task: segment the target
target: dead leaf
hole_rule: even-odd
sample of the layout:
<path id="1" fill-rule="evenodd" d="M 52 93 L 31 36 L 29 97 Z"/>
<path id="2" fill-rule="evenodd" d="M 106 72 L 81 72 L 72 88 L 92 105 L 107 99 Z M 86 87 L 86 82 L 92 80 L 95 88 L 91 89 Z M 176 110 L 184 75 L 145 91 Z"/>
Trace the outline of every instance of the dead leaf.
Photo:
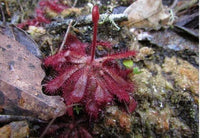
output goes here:
<path id="1" fill-rule="evenodd" d="M 171 30 L 163 30 L 165 31 L 159 30 L 161 31 L 151 32 L 148 34 L 152 36 L 153 37 L 149 40 L 150 42 L 150 43 L 160 47 L 163 47 L 165 49 L 169 49 L 175 51 L 183 51 L 185 50 L 189 52 L 194 54 L 194 56 L 196 52 L 197 54 L 199 50 L 198 44 L 199 46 L 199 42 L 197 41 L 191 41 L 183 37 L 176 33 Z"/>
<path id="2" fill-rule="evenodd" d="M 160 0 L 137 0 L 128 7 L 123 13 L 128 15 L 128 21 L 122 23 L 125 25 L 129 27 L 141 28 L 150 29 L 154 29 L 158 30 L 161 26 L 166 24 L 168 21 L 170 16 L 168 10 L 162 5 L 162 1 Z"/>
<path id="3" fill-rule="evenodd" d="M 27 122 L 25 121 L 20 121 L 18 122 L 13 122 L 0 128 L 0 138 L 25 138 L 29 136 L 29 127 Z"/>
<path id="4" fill-rule="evenodd" d="M 8 23 L 4 26 L 0 26 L 0 32 L 2 32 L 5 36 L 6 34 L 9 38 L 13 38 L 14 39 L 24 46 L 29 51 L 34 55 L 39 58 L 43 57 L 42 56 L 41 51 L 40 53 L 39 47 L 35 41 L 23 30 L 19 28 L 12 24 L 8 24 Z"/>
<path id="5" fill-rule="evenodd" d="M 44 120 L 48 120 L 55 117 L 63 115 L 66 111 L 66 107 L 59 96 L 48 96 L 43 94 L 41 88 L 42 90 L 41 82 L 45 75 L 45 74 L 41 67 L 41 61 L 36 57 L 29 52 L 24 46 L 20 44 L 16 41 L 7 37 L 7 36 L 0 34 L 0 98 L 0 107 L 4 110 L 13 114 L 20 115 L 28 115 L 39 118 Z"/>
<path id="6" fill-rule="evenodd" d="M 191 39 L 192 38 L 197 40 L 198 42 L 199 36 L 199 7 L 198 2 L 195 2 L 195 0 L 193 2 L 189 2 L 185 1 L 182 3 L 183 4 L 176 7 L 181 7 L 183 5 L 188 5 L 188 7 L 184 10 L 183 10 L 179 13 L 177 13 L 178 17 L 178 19 L 176 21 L 174 27 L 175 25 L 175 31 L 179 33 L 180 34 L 185 34 L 183 35 Z"/>
<path id="7" fill-rule="evenodd" d="M 45 123 L 48 121 L 40 120 L 40 119 L 29 116 L 25 116 L 15 115 L 4 115 L 0 114 L 0 123 L 7 123 L 15 121 L 27 120 L 25 121 L 36 123 L 36 122 L 39 123 Z"/>

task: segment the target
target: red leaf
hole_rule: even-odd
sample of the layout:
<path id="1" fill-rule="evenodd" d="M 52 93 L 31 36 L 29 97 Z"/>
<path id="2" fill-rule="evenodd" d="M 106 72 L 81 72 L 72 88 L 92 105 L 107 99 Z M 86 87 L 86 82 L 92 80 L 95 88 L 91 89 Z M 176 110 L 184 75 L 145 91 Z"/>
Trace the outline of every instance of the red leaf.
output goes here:
<path id="1" fill-rule="evenodd" d="M 100 86 L 98 86 L 95 92 L 94 97 L 96 98 L 94 98 L 97 103 L 100 104 L 104 103 L 109 102 L 112 100 L 112 97 L 107 90 L 108 89 L 103 90 Z"/>
<path id="2" fill-rule="evenodd" d="M 63 96 L 67 105 L 70 105 L 74 103 L 80 103 L 84 105 L 87 113 L 91 116 L 97 118 L 99 112 L 107 103 L 112 101 L 115 95 L 119 101 L 123 101 L 127 103 L 132 111 L 135 105 L 133 100 L 130 101 L 130 97 L 129 93 L 133 91 L 133 86 L 124 75 L 129 71 L 127 70 L 121 70 L 116 62 L 111 62 L 112 60 L 130 57 L 131 56 L 135 56 L 136 52 L 132 51 L 115 54 L 109 55 L 101 58 L 95 59 L 96 36 L 97 30 L 98 12 L 98 8 L 96 5 L 93 10 L 93 14 L 94 26 L 94 32 L 91 53 L 89 56 L 85 49 L 87 45 L 81 42 L 75 36 L 69 35 L 66 41 L 66 49 L 55 55 L 46 59 L 45 61 L 45 65 L 50 66 L 57 66 L 53 69 L 60 68 L 56 70 L 61 75 L 49 82 L 46 89 L 55 90 L 62 87 Z M 67 112 L 71 115 L 74 113 L 71 107 Z"/>
<path id="3" fill-rule="evenodd" d="M 129 82 L 125 80 L 120 76 L 119 76 L 117 72 L 115 72 L 115 70 L 111 68 L 107 68 L 105 67 L 104 69 L 109 76 L 117 83 L 120 88 L 128 91 L 132 91 L 133 89 L 133 84 L 132 84 Z"/>
<path id="4" fill-rule="evenodd" d="M 100 58 L 99 57 L 98 62 L 104 62 L 108 60 L 119 59 L 131 57 L 136 55 L 136 51 L 127 51 L 129 52 L 118 53 L 106 56 L 107 57 Z"/>
<path id="5" fill-rule="evenodd" d="M 104 74 L 103 77 L 105 81 L 106 85 L 105 83 L 106 88 L 110 91 L 109 92 L 117 96 L 120 101 L 124 100 L 125 102 L 129 102 L 129 94 L 122 88 L 118 86 L 120 85 L 115 82 L 114 81 L 112 78 L 107 75 Z"/>
<path id="6" fill-rule="evenodd" d="M 94 101 L 91 100 L 87 102 L 86 106 L 86 110 L 89 114 L 91 116 L 95 118 L 99 117 L 98 116 L 99 111 L 100 109 L 98 105 L 95 101 Z"/>
<path id="7" fill-rule="evenodd" d="M 45 59 L 43 63 L 45 66 L 50 66 L 55 68 L 53 69 L 59 68 L 57 67 L 61 67 L 59 66 L 64 63 L 65 62 L 66 62 L 65 56 L 63 55 L 65 55 L 65 51 L 61 51 L 63 52 L 60 52 L 56 54 L 53 56 L 51 56 Z"/>
<path id="8" fill-rule="evenodd" d="M 65 43 L 65 45 L 66 45 L 68 50 L 77 52 L 78 50 L 79 55 L 86 55 L 86 53 L 85 49 L 88 45 L 84 43 L 83 43 L 73 35 L 69 34 L 67 37 L 67 39 Z"/>
<path id="9" fill-rule="evenodd" d="M 83 72 L 83 76 L 82 74 L 76 83 L 74 89 L 70 94 L 69 101 L 66 102 L 74 103 L 78 102 L 83 98 L 85 91 L 87 83 L 88 76 L 84 73 Z"/>
<path id="10" fill-rule="evenodd" d="M 82 67 L 80 64 L 79 66 L 75 66 L 65 69 L 65 72 L 62 74 L 58 76 L 57 77 L 46 84 L 46 91 L 51 93 L 58 89 L 70 78 L 73 73 L 74 73 Z"/>

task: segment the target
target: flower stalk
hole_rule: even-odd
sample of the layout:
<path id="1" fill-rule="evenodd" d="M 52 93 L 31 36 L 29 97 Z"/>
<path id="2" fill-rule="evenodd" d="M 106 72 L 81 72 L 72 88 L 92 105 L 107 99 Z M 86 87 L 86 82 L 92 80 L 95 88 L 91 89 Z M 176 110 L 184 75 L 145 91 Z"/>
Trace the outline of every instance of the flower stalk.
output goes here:
<path id="1" fill-rule="evenodd" d="M 94 59 L 95 55 L 96 44 L 97 34 L 98 23 L 99 17 L 99 9 L 97 5 L 96 4 L 93 8 L 92 13 L 92 20 L 94 24 L 93 31 L 93 38 L 91 52 L 91 62 L 89 63 L 92 63 Z"/>

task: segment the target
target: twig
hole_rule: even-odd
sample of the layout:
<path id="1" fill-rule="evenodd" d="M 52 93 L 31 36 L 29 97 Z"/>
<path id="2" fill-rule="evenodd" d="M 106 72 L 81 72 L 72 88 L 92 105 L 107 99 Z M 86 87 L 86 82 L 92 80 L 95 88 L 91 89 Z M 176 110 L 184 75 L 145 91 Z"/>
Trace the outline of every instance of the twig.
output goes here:
<path id="1" fill-rule="evenodd" d="M 109 14 L 105 13 L 107 14 L 101 14 L 100 17 L 99 22 L 107 23 L 113 20 L 115 22 L 127 21 L 128 20 L 128 16 L 124 14 Z M 68 25 L 69 25 L 71 19 L 65 19 L 61 21 L 56 21 L 49 23 L 51 24 L 46 25 L 46 28 L 50 30 L 60 30 L 58 29 L 63 28 Z M 90 15 L 86 15 L 88 16 L 82 16 L 77 18 L 77 19 L 74 18 L 72 19 L 76 21 L 76 26 L 83 26 L 92 24 L 92 16 Z"/>
<path id="2" fill-rule="evenodd" d="M 57 117 L 54 117 L 49 123 L 45 129 L 42 134 L 39 138 L 43 138 L 47 132 L 49 128 L 53 123 Z M 73 104 L 68 106 L 65 108 L 69 108 L 77 105 L 81 105 L 79 104 Z"/>
<path id="3" fill-rule="evenodd" d="M 43 138 L 49 128 L 53 123 L 57 117 L 54 117 L 49 123 L 45 129 L 42 134 L 39 138 Z"/>
<path id="4" fill-rule="evenodd" d="M 73 20 L 71 20 L 66 31 L 64 38 L 60 47 L 58 51 L 59 53 L 63 48 L 65 43 L 70 30 Z"/>
<path id="5" fill-rule="evenodd" d="M 9 11 L 8 1 L 4 0 L 5 5 L 7 14 L 10 16 L 11 16 L 10 9 Z"/>
<path id="6" fill-rule="evenodd" d="M 77 3 L 77 0 L 75 0 L 73 6 L 71 7 L 75 7 Z"/>
<path id="7" fill-rule="evenodd" d="M 58 51 L 59 53 L 63 48 L 65 43 L 70 30 L 70 29 L 72 25 L 73 20 L 71 19 L 69 23 L 68 27 L 63 40 L 61 45 Z M 75 0 L 72 7 L 75 7 L 77 3 L 77 0 Z"/>
<path id="8" fill-rule="evenodd" d="M 182 11 L 193 6 L 193 5 L 198 4 L 198 0 L 192 0 L 188 2 L 187 2 L 184 4 L 175 8 L 174 12 L 176 13 L 180 11 Z"/>
<path id="9" fill-rule="evenodd" d="M 18 3 L 20 7 L 20 9 L 23 13 L 24 15 L 24 10 L 21 4 L 20 0 L 17 0 Z"/>
<path id="10" fill-rule="evenodd" d="M 2 6 L 3 5 L 0 5 L 0 9 L 2 17 L 4 27 L 6 25 L 6 21 L 4 12 Z"/>
<path id="11" fill-rule="evenodd" d="M 176 4 L 177 6 L 178 0 L 174 0 L 170 7 L 170 9 L 171 9 L 175 8 Z"/>

